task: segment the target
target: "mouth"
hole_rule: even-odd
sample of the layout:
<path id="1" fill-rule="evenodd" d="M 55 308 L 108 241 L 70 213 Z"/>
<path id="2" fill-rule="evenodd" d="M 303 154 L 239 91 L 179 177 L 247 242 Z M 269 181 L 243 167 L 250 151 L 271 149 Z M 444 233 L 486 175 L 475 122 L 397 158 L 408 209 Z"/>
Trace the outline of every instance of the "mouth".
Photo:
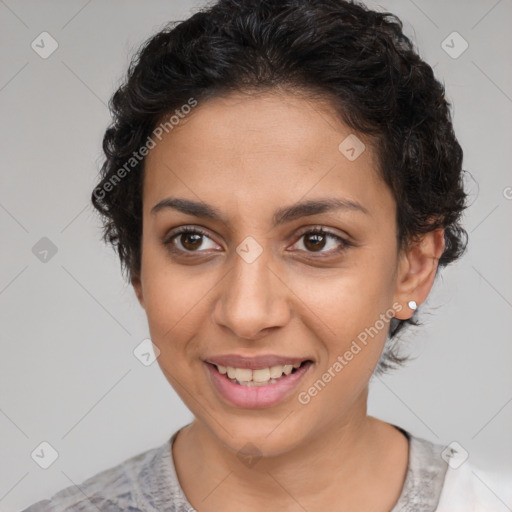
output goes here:
<path id="1" fill-rule="evenodd" d="M 307 359 L 289 364 L 275 364 L 271 366 L 256 368 L 226 366 L 216 363 L 205 361 L 205 365 L 215 389 L 222 399 L 237 407 L 252 408 L 270 407 L 284 401 L 298 385 L 313 364 L 312 360 Z"/>
<path id="2" fill-rule="evenodd" d="M 208 363 L 220 374 L 225 376 L 232 383 L 248 387 L 259 386 L 273 385 L 277 383 L 282 379 L 297 372 L 301 368 L 305 365 L 313 362 L 310 360 L 305 360 L 299 363 L 271 366 L 258 369 L 242 368 L 238 368 L 212 363 Z"/>

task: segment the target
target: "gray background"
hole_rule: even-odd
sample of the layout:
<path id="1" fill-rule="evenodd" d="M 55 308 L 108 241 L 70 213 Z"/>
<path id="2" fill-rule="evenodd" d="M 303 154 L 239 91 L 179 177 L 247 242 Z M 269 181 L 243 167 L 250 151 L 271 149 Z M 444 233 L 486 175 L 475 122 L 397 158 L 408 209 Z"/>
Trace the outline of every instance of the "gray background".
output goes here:
<path id="1" fill-rule="evenodd" d="M 116 254 L 100 242 L 100 223 L 88 201 L 101 161 L 101 138 L 110 118 L 105 104 L 122 77 L 132 53 L 144 39 L 171 20 L 187 18 L 201 2 L 179 1 L 30 1 L 0 0 L 0 49 L 1 183 L 0 210 L 2 264 L 0 268 L 1 353 L 0 372 L 0 511 L 17 510 L 161 443 L 192 418 L 155 364 L 145 367 L 132 352 L 149 335 L 145 316 L 130 287 L 123 282 Z M 473 203 L 463 219 L 470 235 L 470 249 L 462 261 L 443 271 L 429 299 L 430 309 L 423 317 L 425 328 L 409 335 L 406 342 L 417 359 L 401 371 L 374 381 L 370 397 L 370 413 L 443 445 L 457 440 L 469 453 L 469 461 L 501 476 L 512 472 L 512 387 L 511 262 L 512 240 L 510 236 L 512 136 L 511 0 L 453 1 L 401 0 L 367 4 L 400 15 L 407 31 L 446 86 L 448 99 L 453 102 L 455 130 L 465 153 L 464 168 L 471 172 L 476 182 L 468 180 Z M 32 460 L 31 453 L 44 440 L 60 453 L 54 464 L 44 471 Z M 48 59 L 42 59 L 30 45 L 43 30 L 49 32 L 60 46 Z M 455 60 L 440 45 L 455 30 L 469 43 L 469 48 Z M 57 253 L 43 263 L 31 250 L 45 236 L 57 247 Z M 484 479 L 485 484 L 501 504 L 497 485 Z"/>

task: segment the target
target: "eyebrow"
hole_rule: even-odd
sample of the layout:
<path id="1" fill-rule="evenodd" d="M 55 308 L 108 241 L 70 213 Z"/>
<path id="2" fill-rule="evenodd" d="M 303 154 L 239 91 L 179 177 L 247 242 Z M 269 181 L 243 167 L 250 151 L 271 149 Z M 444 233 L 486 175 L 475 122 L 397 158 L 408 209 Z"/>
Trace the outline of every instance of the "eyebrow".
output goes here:
<path id="1" fill-rule="evenodd" d="M 321 198 L 302 202 L 281 208 L 274 213 L 272 221 L 274 227 L 284 224 L 305 216 L 309 216 L 339 210 L 359 211 L 365 214 L 369 214 L 369 212 L 364 206 L 357 202 L 351 200 L 338 198 Z M 219 210 L 206 203 L 193 201 L 188 199 L 168 197 L 160 201 L 152 208 L 150 213 L 153 215 L 160 211 L 170 208 L 181 212 L 188 215 L 220 221 L 229 226 L 229 223 L 223 216 Z"/>

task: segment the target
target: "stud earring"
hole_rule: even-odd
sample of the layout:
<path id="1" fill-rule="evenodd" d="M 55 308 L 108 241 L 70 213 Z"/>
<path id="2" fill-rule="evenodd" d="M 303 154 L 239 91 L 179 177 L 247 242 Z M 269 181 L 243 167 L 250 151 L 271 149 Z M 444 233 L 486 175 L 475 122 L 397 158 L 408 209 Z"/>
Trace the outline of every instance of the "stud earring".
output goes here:
<path id="1" fill-rule="evenodd" d="M 410 300 L 412 301 L 409 301 L 408 305 L 411 310 L 416 310 L 417 308 L 417 304 L 414 300 Z"/>

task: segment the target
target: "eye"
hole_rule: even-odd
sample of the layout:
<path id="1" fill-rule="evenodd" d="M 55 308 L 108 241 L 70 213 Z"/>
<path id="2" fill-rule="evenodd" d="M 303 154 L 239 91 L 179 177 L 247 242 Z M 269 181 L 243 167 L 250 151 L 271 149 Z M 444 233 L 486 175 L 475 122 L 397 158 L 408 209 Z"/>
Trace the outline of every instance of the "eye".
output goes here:
<path id="1" fill-rule="evenodd" d="M 320 227 L 316 227 L 302 233 L 299 240 L 305 248 L 305 251 L 311 253 L 327 253 L 336 254 L 343 251 L 351 244 L 343 238 Z M 326 246 L 328 250 L 323 250 Z"/>
<path id="2" fill-rule="evenodd" d="M 173 252 L 204 252 L 199 250 L 201 247 L 204 251 L 206 245 L 206 249 L 210 249 L 216 246 L 205 231 L 198 228 L 193 228 L 189 226 L 184 226 L 173 232 L 171 236 L 164 241 L 164 245 L 169 246 L 169 249 Z M 208 247 L 208 244 L 203 243 L 205 238 L 206 238 L 212 242 L 212 247 Z"/>
<path id="3" fill-rule="evenodd" d="M 172 232 L 170 236 L 163 242 L 165 246 L 169 246 L 170 251 L 176 253 L 196 253 L 203 252 L 208 249 L 215 249 L 217 245 L 212 241 L 207 232 L 204 231 L 197 227 L 183 226 Z M 299 249 L 309 253 L 326 253 L 336 254 L 344 250 L 351 245 L 348 241 L 343 238 L 320 227 L 315 227 L 303 232 L 300 236 L 300 240 L 305 249 Z M 205 242 L 205 238 L 210 241 L 210 246 Z"/>

